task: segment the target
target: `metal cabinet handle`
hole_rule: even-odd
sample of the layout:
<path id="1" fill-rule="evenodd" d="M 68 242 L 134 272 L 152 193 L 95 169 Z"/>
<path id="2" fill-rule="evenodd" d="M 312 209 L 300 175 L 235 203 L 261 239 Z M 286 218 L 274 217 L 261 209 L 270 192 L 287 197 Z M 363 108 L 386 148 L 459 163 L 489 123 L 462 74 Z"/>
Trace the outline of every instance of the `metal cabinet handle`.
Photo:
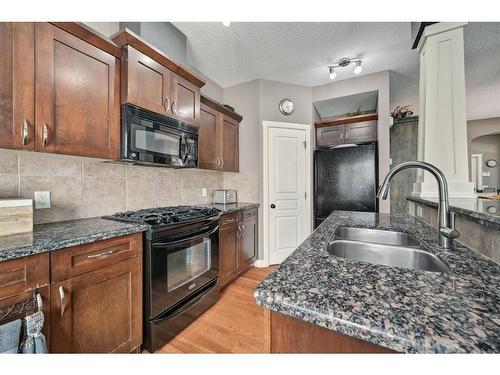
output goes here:
<path id="1" fill-rule="evenodd" d="M 29 131 L 28 123 L 26 119 L 23 119 L 22 130 L 22 144 L 25 145 L 26 145 L 28 141 Z"/>
<path id="2" fill-rule="evenodd" d="M 61 285 L 59 288 L 59 292 L 61 307 L 61 317 L 63 317 L 65 310 L 65 296 L 64 289 Z"/>
<path id="3" fill-rule="evenodd" d="M 216 164 L 217 168 L 220 168 L 222 163 L 221 164 L 221 159 L 218 155 L 216 158 Z"/>
<path id="4" fill-rule="evenodd" d="M 225 158 L 221 157 L 221 168 L 224 168 L 224 159 Z"/>
<path id="5" fill-rule="evenodd" d="M 238 225 L 237 232 L 237 237 L 240 238 L 241 238 L 242 234 L 242 232 L 241 225 Z"/>
<path id="6" fill-rule="evenodd" d="M 345 133 L 346 134 L 345 137 L 346 142 L 347 141 L 349 137 L 349 132 L 347 129 Z"/>
<path id="7" fill-rule="evenodd" d="M 241 237 L 245 236 L 246 234 L 246 229 L 242 223 L 241 227 L 242 229 L 242 233 Z"/>
<path id="8" fill-rule="evenodd" d="M 43 147 L 46 147 L 48 143 L 48 128 L 46 123 L 43 123 L 42 132 L 42 143 Z"/>
<path id="9" fill-rule="evenodd" d="M 101 258 L 104 257 L 108 256 L 116 252 L 117 251 L 115 248 L 114 250 L 110 250 L 103 252 L 95 254 L 89 255 L 88 254 L 87 259 Z"/>
<path id="10" fill-rule="evenodd" d="M 177 106 L 175 101 L 172 101 L 171 108 L 172 113 L 175 114 L 176 114 L 177 110 Z"/>
<path id="11" fill-rule="evenodd" d="M 43 309 L 43 304 L 42 297 L 40 293 L 37 293 L 36 296 L 37 305 L 38 311 L 42 311 Z"/>
<path id="12" fill-rule="evenodd" d="M 164 108 L 165 112 L 168 112 L 170 105 L 170 99 L 167 97 L 166 96 L 164 103 Z"/>
<path id="13" fill-rule="evenodd" d="M 341 130 L 340 139 L 341 143 L 343 140 L 343 133 Z"/>

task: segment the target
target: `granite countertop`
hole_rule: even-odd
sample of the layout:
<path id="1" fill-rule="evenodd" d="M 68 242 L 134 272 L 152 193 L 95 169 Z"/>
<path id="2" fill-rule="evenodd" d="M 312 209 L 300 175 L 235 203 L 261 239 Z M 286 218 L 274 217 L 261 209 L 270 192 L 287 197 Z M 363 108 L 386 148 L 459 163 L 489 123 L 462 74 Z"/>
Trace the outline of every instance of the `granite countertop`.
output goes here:
<path id="1" fill-rule="evenodd" d="M 3 236 L 0 237 L 0 262 L 25 256 L 51 251 L 82 244 L 91 243 L 97 241 L 144 231 L 149 229 L 149 225 L 127 223 L 118 221 L 99 218 L 89 218 L 68 221 L 34 225 L 33 232 Z"/>
<path id="2" fill-rule="evenodd" d="M 261 205 L 259 203 L 239 202 L 231 204 L 217 204 L 213 203 L 202 205 L 203 206 L 216 208 L 222 211 L 223 214 L 228 213 L 234 212 L 245 209 L 252 208 L 257 208 Z"/>
<path id="3" fill-rule="evenodd" d="M 435 229 L 410 216 L 340 211 L 335 211 L 269 276 L 253 292 L 259 305 L 295 318 L 303 320 L 338 332 L 401 352 L 414 353 L 487 352 L 500 352 L 500 266 L 457 242 L 452 250 L 445 250 L 437 245 L 437 237 Z M 332 256 L 327 253 L 326 247 L 336 228 L 340 226 L 375 228 L 404 232 L 415 236 L 425 247 L 448 265 L 452 273 L 445 274 L 376 265 Z"/>
<path id="4" fill-rule="evenodd" d="M 470 219 L 482 225 L 495 229 L 500 229 L 500 201 L 480 198 L 450 198 L 449 201 L 451 210 Z M 438 198 L 419 198 L 411 196 L 407 198 L 410 201 L 432 207 L 437 209 L 438 205 Z"/>

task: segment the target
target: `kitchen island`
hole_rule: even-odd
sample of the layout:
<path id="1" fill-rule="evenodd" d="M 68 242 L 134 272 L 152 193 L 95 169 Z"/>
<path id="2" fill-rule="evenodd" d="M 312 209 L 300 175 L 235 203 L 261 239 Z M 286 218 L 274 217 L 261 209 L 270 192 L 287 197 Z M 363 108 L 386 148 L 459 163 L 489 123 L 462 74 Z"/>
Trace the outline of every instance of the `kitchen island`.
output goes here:
<path id="1" fill-rule="evenodd" d="M 338 347 L 334 352 L 376 352 L 393 351 L 407 353 L 429 353 L 500 352 L 500 265 L 456 242 L 452 250 L 446 250 L 438 246 L 436 229 L 411 216 L 357 212 L 335 211 L 269 276 L 253 292 L 258 304 L 269 309 L 269 348 L 270 352 L 329 351 L 327 344 L 320 351 L 313 346 L 307 347 L 307 343 L 335 341 L 335 335 L 346 344 Z M 338 226 L 370 228 L 408 233 L 413 236 L 428 250 L 444 262 L 451 269 L 449 273 L 427 272 L 367 263 L 332 256 L 325 250 Z M 305 347 L 286 347 L 286 331 L 301 329 Z"/>

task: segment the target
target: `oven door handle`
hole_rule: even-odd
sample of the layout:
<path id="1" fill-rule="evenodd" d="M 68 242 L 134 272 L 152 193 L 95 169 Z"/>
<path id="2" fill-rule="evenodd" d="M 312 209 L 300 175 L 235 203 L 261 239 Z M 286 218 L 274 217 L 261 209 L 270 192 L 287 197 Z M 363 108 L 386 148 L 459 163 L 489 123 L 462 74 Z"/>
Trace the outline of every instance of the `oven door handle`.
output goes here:
<path id="1" fill-rule="evenodd" d="M 218 224 L 215 228 L 209 231 L 198 234 L 193 237 L 191 236 L 187 236 L 181 239 L 172 241 L 158 242 L 153 243 L 152 247 L 160 247 L 174 245 L 194 240 L 208 236 L 214 233 L 219 229 L 219 225 Z"/>
<path id="2" fill-rule="evenodd" d="M 164 316 L 152 320 L 153 323 L 159 323 L 165 320 L 170 319 L 184 312 L 195 305 L 199 303 L 203 298 L 205 296 L 214 290 L 218 285 L 219 277 L 204 287 L 209 287 L 197 297 L 187 303 L 179 308 L 171 312 Z"/>

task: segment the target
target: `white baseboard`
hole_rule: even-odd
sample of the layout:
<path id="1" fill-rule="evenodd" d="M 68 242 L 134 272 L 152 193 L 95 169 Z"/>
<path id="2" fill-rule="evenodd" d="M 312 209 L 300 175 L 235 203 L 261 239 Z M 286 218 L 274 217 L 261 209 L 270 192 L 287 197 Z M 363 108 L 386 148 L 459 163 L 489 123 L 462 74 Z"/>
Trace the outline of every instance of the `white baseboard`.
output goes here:
<path id="1" fill-rule="evenodd" d="M 263 260 L 256 260 L 256 262 L 254 264 L 255 267 L 262 268 L 269 267 L 269 264 Z"/>

